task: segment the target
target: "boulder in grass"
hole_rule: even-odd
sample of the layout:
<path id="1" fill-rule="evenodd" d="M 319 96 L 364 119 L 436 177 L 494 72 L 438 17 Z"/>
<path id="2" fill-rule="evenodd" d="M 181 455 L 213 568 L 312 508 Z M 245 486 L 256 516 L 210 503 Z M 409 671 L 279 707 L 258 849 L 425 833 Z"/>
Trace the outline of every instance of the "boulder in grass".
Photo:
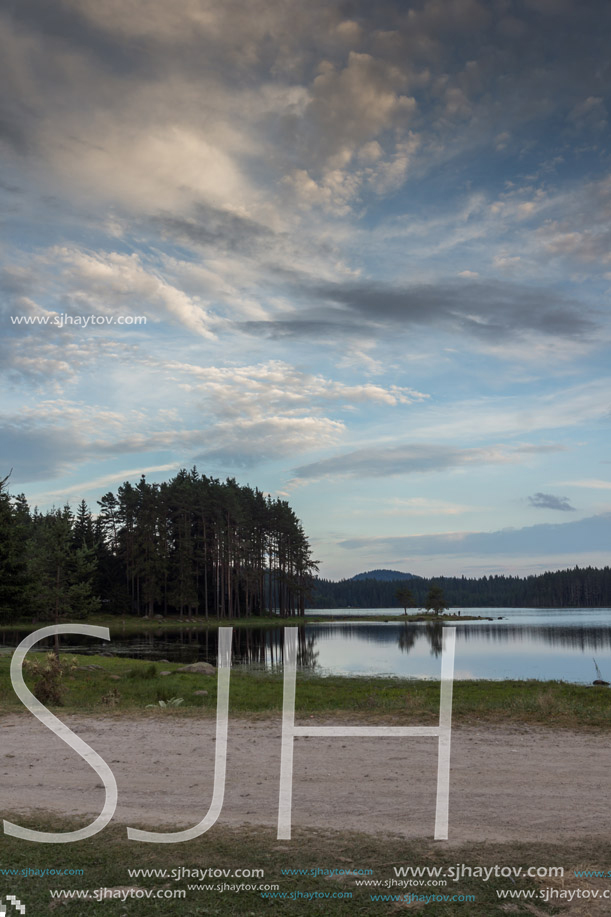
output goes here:
<path id="1" fill-rule="evenodd" d="M 177 670 L 178 673 L 188 673 L 210 675 L 214 675 L 216 672 L 216 668 L 209 663 L 203 661 L 199 661 L 188 665 L 184 666 Z"/>

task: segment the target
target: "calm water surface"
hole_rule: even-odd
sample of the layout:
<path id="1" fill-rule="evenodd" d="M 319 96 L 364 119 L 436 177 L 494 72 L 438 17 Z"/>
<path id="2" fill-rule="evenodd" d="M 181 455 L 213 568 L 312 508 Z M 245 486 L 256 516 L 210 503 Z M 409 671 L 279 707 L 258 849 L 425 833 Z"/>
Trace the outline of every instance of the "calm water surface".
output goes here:
<path id="1" fill-rule="evenodd" d="M 463 609 L 462 613 L 489 617 L 494 620 L 465 621 L 456 625 L 455 677 L 465 679 L 480 678 L 495 679 L 516 678 L 559 679 L 574 682 L 590 683 L 596 676 L 595 659 L 605 680 L 611 681 L 611 609 Z M 344 674 L 392 674 L 407 677 L 440 677 L 441 627 L 424 623 L 412 625 L 392 622 L 374 625 L 355 618 L 354 623 L 314 625 L 306 629 L 316 635 L 317 663 L 321 668 Z"/>
<path id="2" fill-rule="evenodd" d="M 596 676 L 594 658 L 605 680 L 611 681 L 611 609 L 462 609 L 462 614 L 473 614 L 493 620 L 463 621 L 456 625 L 455 677 L 465 679 L 479 678 L 494 679 L 516 678 L 558 679 L 589 684 Z M 385 675 L 420 678 L 439 678 L 443 626 L 435 623 L 406 623 L 401 621 L 401 610 L 393 609 L 339 609 L 310 612 L 317 615 L 350 616 L 352 620 L 321 624 L 307 623 L 299 629 L 299 665 L 302 670 L 318 674 Z M 144 658 L 190 662 L 201 658 L 216 664 L 217 632 L 192 629 L 161 629 L 145 634 L 116 634 L 109 645 L 79 637 L 65 639 L 73 652 L 118 654 Z M 234 632 L 233 664 L 275 670 L 282 667 L 283 628 L 261 629 L 238 628 Z M 0 639 L 6 650 L 17 645 L 24 635 L 4 632 Z M 385 624 L 358 621 L 365 614 L 383 615 L 389 619 Z"/>

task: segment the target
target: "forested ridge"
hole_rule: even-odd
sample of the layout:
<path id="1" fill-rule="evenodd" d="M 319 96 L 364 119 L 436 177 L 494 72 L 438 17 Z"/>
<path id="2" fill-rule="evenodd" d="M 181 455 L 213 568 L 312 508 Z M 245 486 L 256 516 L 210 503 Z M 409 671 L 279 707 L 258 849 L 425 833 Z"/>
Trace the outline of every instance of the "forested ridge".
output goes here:
<path id="1" fill-rule="evenodd" d="M 416 576 L 410 579 L 384 580 L 356 578 L 336 582 L 316 578 L 307 606 L 312 609 L 353 607 L 358 608 L 386 608 L 400 606 L 396 593 L 407 584 L 413 595 L 415 607 L 422 607 L 432 583 L 437 584 L 442 588 L 447 604 L 454 607 L 611 607 L 611 569 L 607 566 L 601 569 L 590 567 L 569 569 L 524 577 L 497 575 L 474 578 L 441 576 L 429 579 Z"/>
<path id="2" fill-rule="evenodd" d="M 142 476 L 137 484 L 127 483 L 101 497 L 96 514 L 82 500 L 75 513 L 68 505 L 42 513 L 29 507 L 25 495 L 9 496 L 6 478 L 0 481 L 0 620 L 8 623 L 27 617 L 37 622 L 83 619 L 94 613 L 226 618 L 259 616 L 273 612 L 285 616 L 303 613 L 304 609 L 400 607 L 397 593 L 409 583 L 415 608 L 423 607 L 432 583 L 439 585 L 449 607 L 611 607 L 611 568 L 578 568 L 527 576 L 439 577 L 431 579 L 415 576 L 387 579 L 392 571 L 377 571 L 385 579 L 372 578 L 376 571 L 337 582 L 312 577 L 316 568 L 304 530 L 288 503 L 230 479 L 222 482 L 193 470 L 182 470 L 168 482 L 153 485 Z"/>
<path id="3" fill-rule="evenodd" d="M 143 475 L 137 484 L 126 483 L 103 496 L 94 515 L 83 500 L 74 514 L 68 505 L 43 513 L 29 508 L 25 495 L 9 496 L 6 477 L 0 484 L 0 620 L 9 621 L 29 616 L 36 620 L 82 619 L 93 613 L 196 616 L 226 618 L 264 615 L 271 610 L 285 616 L 303 613 L 305 597 L 315 566 L 303 528 L 288 503 L 228 478 L 225 482 L 199 474 L 196 469 L 182 470 L 169 482 L 149 484 Z"/>

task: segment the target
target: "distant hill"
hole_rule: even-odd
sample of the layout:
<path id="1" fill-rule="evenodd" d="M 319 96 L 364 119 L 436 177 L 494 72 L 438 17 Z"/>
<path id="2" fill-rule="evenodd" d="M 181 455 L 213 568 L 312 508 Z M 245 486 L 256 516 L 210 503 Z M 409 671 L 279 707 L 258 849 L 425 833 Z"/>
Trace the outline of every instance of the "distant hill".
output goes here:
<path id="1" fill-rule="evenodd" d="M 395 581 L 409 579 L 421 579 L 414 574 L 385 569 L 377 569 L 370 571 L 360 573 L 350 578 L 348 581 L 375 580 L 379 581 Z"/>
<path id="2" fill-rule="evenodd" d="M 533 607 L 537 608 L 588 607 L 611 608 L 611 567 L 601 568 L 574 568 L 524 577 L 497 575 L 474 578 L 437 576 L 431 579 L 397 571 L 381 569 L 360 573 L 350 579 L 337 582 L 321 579 L 313 579 L 311 596 L 306 602 L 306 607 L 314 609 L 347 608 L 383 608 L 402 607 L 397 597 L 397 591 L 407 579 L 414 598 L 414 608 L 423 607 L 430 587 L 433 582 L 442 588 L 448 605 L 457 608 L 488 607 Z"/>

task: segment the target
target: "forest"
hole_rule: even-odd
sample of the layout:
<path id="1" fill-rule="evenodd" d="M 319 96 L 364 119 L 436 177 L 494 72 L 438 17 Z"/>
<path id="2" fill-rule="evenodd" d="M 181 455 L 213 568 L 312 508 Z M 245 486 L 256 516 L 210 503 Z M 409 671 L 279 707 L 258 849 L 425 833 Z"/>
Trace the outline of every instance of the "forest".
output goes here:
<path id="1" fill-rule="evenodd" d="M 285 617 L 304 614 L 305 609 L 401 607 L 398 592 L 408 584 L 415 608 L 423 607 L 432 584 L 441 587 L 446 605 L 453 607 L 611 607 L 611 568 L 578 568 L 527 576 L 439 577 L 432 579 L 403 574 L 401 579 L 387 579 L 392 571 L 375 571 L 337 582 L 315 577 L 317 566 L 301 523 L 288 503 L 230 479 L 223 481 L 200 474 L 194 467 L 161 484 L 147 482 L 144 476 L 135 484 L 127 482 L 102 497 L 95 513 L 82 500 L 74 513 L 69 505 L 42 513 L 29 507 L 25 495 L 10 496 L 7 478 L 0 480 L 0 622 L 81 620 L 95 614 L 227 619 L 275 614 Z"/>
<path id="2" fill-rule="evenodd" d="M 315 564 L 303 528 L 288 503 L 230 479 L 223 482 L 200 474 L 194 469 L 180 471 L 172 480 L 159 484 L 148 483 L 143 475 L 137 484 L 126 483 L 103 496 L 94 514 L 82 500 L 74 514 L 69 505 L 43 513 L 29 508 L 25 495 L 9 496 L 6 478 L 0 482 L 0 621 L 82 619 L 93 613 L 128 615 L 232 618 L 264 615 L 271 610 L 284 617 L 302 613 Z"/>
<path id="3" fill-rule="evenodd" d="M 394 580 L 357 577 L 337 582 L 317 578 L 306 607 L 315 609 L 352 607 L 357 608 L 386 608 L 400 606 L 396 593 L 407 585 L 413 594 L 415 607 L 422 607 L 432 583 L 442 588 L 447 606 L 454 607 L 611 607 L 611 569 L 607 566 L 601 569 L 590 567 L 569 569 L 524 577 L 497 575 L 475 578 L 439 576 L 431 579 L 416 576 Z"/>

